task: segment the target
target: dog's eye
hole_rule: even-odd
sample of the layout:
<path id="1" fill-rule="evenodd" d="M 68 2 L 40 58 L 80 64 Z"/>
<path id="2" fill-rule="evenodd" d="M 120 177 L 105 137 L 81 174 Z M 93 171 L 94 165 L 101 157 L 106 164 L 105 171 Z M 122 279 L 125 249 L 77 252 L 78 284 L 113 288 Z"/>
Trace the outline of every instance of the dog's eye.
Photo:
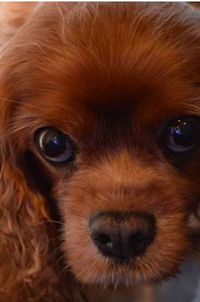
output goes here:
<path id="1" fill-rule="evenodd" d="M 40 152 L 47 159 L 52 162 L 59 163 L 67 162 L 71 162 L 74 158 L 74 146 L 69 136 L 66 135 L 62 132 L 54 128 L 44 128 L 37 131 L 36 136 L 36 142 Z"/>
<path id="2" fill-rule="evenodd" d="M 184 116 L 176 119 L 170 122 L 167 127 L 164 134 L 165 145 L 169 151 L 180 154 L 189 151 L 193 150 L 200 142 L 200 121 L 198 117 L 194 116 Z"/>

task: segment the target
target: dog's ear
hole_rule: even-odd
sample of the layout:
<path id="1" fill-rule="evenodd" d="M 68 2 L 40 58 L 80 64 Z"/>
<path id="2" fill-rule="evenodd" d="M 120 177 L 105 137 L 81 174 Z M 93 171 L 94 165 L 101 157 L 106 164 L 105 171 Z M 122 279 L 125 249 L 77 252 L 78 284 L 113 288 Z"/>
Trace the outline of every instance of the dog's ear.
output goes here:
<path id="1" fill-rule="evenodd" d="M 39 4 L 34 2 L 26 3 L 11 3 L 4 2 L 0 3 L 0 46 L 3 45 L 8 42 L 30 17 L 34 12 L 39 5 Z"/>
<path id="2" fill-rule="evenodd" d="M 0 176 L 0 290 L 0 301 L 13 301 L 12 292 L 16 293 L 21 291 L 25 292 L 24 287 L 29 291 L 33 286 L 34 288 L 38 275 L 42 281 L 42 275 L 48 270 L 47 276 L 52 273 L 47 263 L 49 260 L 50 242 L 49 238 L 54 236 L 53 230 L 49 228 L 51 225 L 48 221 L 48 213 L 44 198 L 40 193 L 28 186 L 25 175 L 16 161 L 20 156 L 20 151 L 16 149 L 13 143 L 16 139 L 9 128 L 10 120 L 10 111 L 13 109 L 9 100 L 9 96 L 4 94 L 2 89 L 0 89 L 0 97 L 1 101 L 0 112 L 0 169 L 1 167 Z"/>
<path id="3" fill-rule="evenodd" d="M 20 158 L 20 153 L 13 144 L 13 140 L 16 140 L 9 128 L 10 109 L 8 97 L 1 98 L 0 94 L 1 103 L 0 110 L 0 301 L 27 301 L 33 296 L 38 301 L 45 301 L 47 297 L 52 297 L 53 301 L 82 301 L 78 288 L 73 292 L 74 282 L 65 275 L 65 279 L 58 271 L 60 260 L 56 257 L 60 256 L 57 246 L 58 245 L 56 229 L 49 216 L 46 200 L 40 192 L 28 185 L 26 177 L 17 160 Z M 72 293 L 78 297 L 71 299 Z M 66 283 L 67 281 L 68 291 L 66 291 Z"/>
<path id="4" fill-rule="evenodd" d="M 1 291 L 10 291 L 18 289 L 16 288 L 26 287 L 26 283 L 29 279 L 29 283 L 34 277 L 41 273 L 44 268 L 47 258 L 49 246 L 49 242 L 47 226 L 45 222 L 47 215 L 44 208 L 44 204 L 45 202 L 40 194 L 32 191 L 28 188 L 25 180 L 23 174 L 8 157 L 3 155 L 1 158 L 0 195 L 0 285 Z M 4 145 L 7 149 L 8 145 Z M 0 152 L 4 152 L 2 148 Z M 0 295 L 0 301 L 2 296 Z"/>

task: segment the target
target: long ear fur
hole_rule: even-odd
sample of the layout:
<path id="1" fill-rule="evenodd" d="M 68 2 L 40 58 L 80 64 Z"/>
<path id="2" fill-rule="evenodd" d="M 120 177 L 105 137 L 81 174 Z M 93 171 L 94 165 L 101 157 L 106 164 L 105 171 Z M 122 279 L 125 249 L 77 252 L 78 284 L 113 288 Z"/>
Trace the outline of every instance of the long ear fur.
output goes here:
<path id="1" fill-rule="evenodd" d="M 74 292 L 74 282 L 70 275 L 64 274 L 64 269 L 59 267 L 59 262 L 57 258 L 58 241 L 56 237 L 57 233 L 48 213 L 47 201 L 41 194 L 28 186 L 25 176 L 16 162 L 17 157 L 21 154 L 12 146 L 12 136 L 7 133 L 7 127 L 9 119 L 8 114 L 8 106 L 4 100 L 1 104 L 0 117 L 1 121 L 0 132 L 1 153 L 0 158 L 1 167 L 0 182 L 0 301 L 7 302 L 20 302 L 29 301 L 30 298 L 37 302 L 53 302 L 57 301 L 62 302 L 80 301 L 79 297 L 80 292 L 77 288 Z M 75 300 L 71 299 L 74 293 L 79 296 Z M 63 273 L 59 273 L 62 269 Z"/>
<path id="2" fill-rule="evenodd" d="M 25 177 L 20 169 L 15 162 L 15 151 L 10 141 L 10 136 L 6 134 L 6 125 L 9 123 L 4 118 L 9 119 L 6 113 L 7 107 L 5 102 L 3 107 L 1 103 L 1 164 L 0 187 L 0 301 L 9 302 L 20 302 L 29 301 L 28 297 L 34 298 L 34 301 L 45 301 L 44 297 L 53 297 L 57 291 L 55 287 L 59 285 L 59 278 L 53 266 L 55 259 L 53 259 L 54 241 L 55 235 L 49 220 L 45 199 L 39 193 L 32 190 L 28 187 Z"/>
<path id="3" fill-rule="evenodd" d="M 1 60 L 0 76 L 2 80 L 0 84 L 0 190 L 0 301 L 5 302 L 22 302 L 26 301 L 45 302 L 63 302 L 82 301 L 78 284 L 74 282 L 74 278 L 60 266 L 58 247 L 58 234 L 54 224 L 51 220 L 48 209 L 48 202 L 44 196 L 28 182 L 23 170 L 20 164 L 19 160 L 22 155 L 18 147 L 16 133 L 12 133 L 12 119 L 13 105 L 12 98 L 9 92 L 8 83 L 5 79 L 8 72 L 7 66 L 4 70 Z"/>
<path id="4" fill-rule="evenodd" d="M 37 301 L 43 301 L 44 295 L 56 288 L 51 284 L 51 278 L 56 285 L 56 274 L 53 268 L 51 268 L 50 261 L 54 261 L 50 257 L 50 240 L 53 236 L 48 223 L 49 218 L 46 210 L 44 198 L 37 192 L 32 191 L 27 185 L 25 177 L 20 169 L 16 164 L 13 155 L 15 151 L 10 141 L 10 137 L 7 133 L 7 128 L 10 119 L 9 117 L 10 105 L 8 101 L 8 95 L 3 92 L 4 88 L 1 87 L 1 104 L 0 117 L 1 121 L 0 130 L 0 164 L 1 168 L 0 181 L 0 300 L 5 302 L 9 301 L 28 301 L 29 295 Z M 15 34 L 21 28 L 38 4 L 32 3 L 0 3 L 0 45 L 5 45 Z M 50 279 L 45 281 L 45 277 Z M 40 285 L 46 281 L 45 285 Z M 51 290 L 47 284 L 50 284 Z"/>
<path id="5" fill-rule="evenodd" d="M 9 93 L 4 90 L 3 80 L 0 84 L 0 185 L 0 301 L 5 302 L 22 302 L 26 301 L 45 302 L 62 302 L 81 301 L 79 288 L 74 284 L 74 280 L 69 273 L 65 274 L 64 270 L 60 265 L 58 257 L 58 242 L 56 229 L 50 218 L 48 210 L 47 201 L 44 196 L 29 184 L 19 162 L 21 154 L 17 147 L 16 138 L 11 129 L 11 112 L 13 109 L 13 104 L 10 100 Z M 77 295 L 76 300 L 73 295 Z"/>
<path id="6" fill-rule="evenodd" d="M 59 268 L 57 256 L 56 244 L 57 240 L 56 235 L 48 218 L 48 214 L 45 209 L 45 201 L 41 195 L 29 189 L 22 173 L 13 163 L 7 160 L 2 163 L 2 167 L 0 183 L 0 301 L 7 302 L 22 302 L 26 301 L 45 302 L 53 302 L 57 301 L 62 302 L 82 301 L 81 292 L 78 285 L 70 274 L 64 274 L 64 269 Z"/>
<path id="7" fill-rule="evenodd" d="M 32 188 L 28 183 L 23 171 L 18 163 L 18 160 L 21 154 L 17 147 L 16 138 L 10 129 L 11 119 L 11 112 L 13 109 L 13 104 L 10 92 L 12 85 L 7 77 L 14 61 L 10 61 L 4 54 L 0 59 L 0 76 L 1 80 L 0 87 L 0 301 L 7 302 L 22 302 L 26 301 L 45 302 L 53 302 L 57 301 L 62 302 L 81 301 L 80 292 L 77 287 L 75 290 L 74 281 L 70 274 L 65 274 L 63 279 L 64 269 L 59 267 L 59 262 L 57 258 L 58 242 L 55 227 L 51 221 L 48 210 L 47 201 L 41 193 Z M 32 3 L 2 3 L 0 6 L 0 46 L 6 44 L 20 29 L 40 4 Z M 3 54 L 7 53 L 6 48 Z"/>
<path id="8" fill-rule="evenodd" d="M 0 184 L 0 301 L 5 302 L 15 302 L 34 301 L 38 302 L 73 301 L 71 297 L 72 293 L 72 279 L 67 276 L 64 279 L 60 271 L 65 269 L 59 267 L 56 252 L 56 248 L 58 248 L 57 235 L 55 228 L 49 216 L 48 210 L 47 201 L 43 195 L 26 182 L 27 180 L 21 168 L 18 160 L 22 155 L 17 147 L 16 138 L 10 129 L 11 119 L 11 111 L 14 109 L 8 91 L 3 79 L 0 84 Z M 80 292 L 76 289 L 76 293 Z"/>

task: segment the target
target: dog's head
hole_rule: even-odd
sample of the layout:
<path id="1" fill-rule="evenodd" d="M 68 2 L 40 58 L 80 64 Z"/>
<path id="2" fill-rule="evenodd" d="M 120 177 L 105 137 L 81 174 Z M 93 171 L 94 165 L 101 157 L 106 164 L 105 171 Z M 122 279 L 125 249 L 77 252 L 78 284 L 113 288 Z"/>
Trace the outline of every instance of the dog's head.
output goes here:
<path id="1" fill-rule="evenodd" d="M 3 133 L 2 143 L 6 149 L 4 153 L 4 171 L 8 163 L 14 169 L 21 170 L 30 191 L 37 192 L 56 208 L 61 216 L 62 230 L 62 240 L 61 247 L 67 263 L 77 278 L 86 283 L 126 285 L 150 281 L 159 281 L 177 272 L 178 267 L 188 251 L 189 245 L 187 223 L 188 215 L 197 205 L 199 193 L 200 159 L 200 34 L 199 30 L 200 22 L 198 12 L 184 4 L 90 4 L 49 4 L 42 6 L 21 31 L 7 46 L 2 55 L 1 64 L 1 98 L 2 102 L 1 117 Z M 15 181 L 22 182 L 15 176 Z"/>

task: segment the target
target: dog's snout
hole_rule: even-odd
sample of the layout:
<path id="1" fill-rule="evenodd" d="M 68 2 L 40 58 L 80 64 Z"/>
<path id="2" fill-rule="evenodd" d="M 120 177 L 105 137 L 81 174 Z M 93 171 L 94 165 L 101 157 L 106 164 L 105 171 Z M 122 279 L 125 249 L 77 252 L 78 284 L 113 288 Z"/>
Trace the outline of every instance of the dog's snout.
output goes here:
<path id="1" fill-rule="evenodd" d="M 153 215 L 146 214 L 137 212 L 122 212 L 124 213 L 116 212 L 109 211 L 107 212 L 102 212 L 95 216 L 91 218 L 90 223 L 90 227 L 91 237 L 93 241 L 101 253 L 105 256 L 114 258 L 121 261 L 128 261 L 138 256 L 142 255 L 153 240 L 155 233 L 155 219 Z"/>

